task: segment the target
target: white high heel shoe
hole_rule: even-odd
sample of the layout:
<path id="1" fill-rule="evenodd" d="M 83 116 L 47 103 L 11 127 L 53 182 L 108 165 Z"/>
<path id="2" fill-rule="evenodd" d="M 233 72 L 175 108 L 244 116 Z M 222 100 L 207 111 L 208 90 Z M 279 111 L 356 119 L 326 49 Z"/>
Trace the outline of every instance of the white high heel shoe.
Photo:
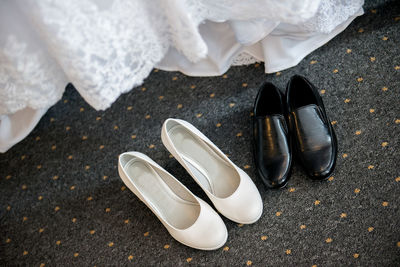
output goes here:
<path id="1" fill-rule="evenodd" d="M 119 155 L 118 169 L 120 177 L 128 188 L 155 214 L 171 235 L 175 239 L 183 244 L 193 248 L 205 250 L 212 250 L 217 249 L 224 245 L 228 236 L 226 227 L 219 215 L 205 202 L 194 195 L 183 185 L 175 178 L 147 156 L 138 152 L 127 152 Z"/>
<path id="2" fill-rule="evenodd" d="M 255 222 L 261 217 L 263 209 L 263 205 L 261 197 L 258 190 L 252 180 L 243 170 L 238 167 L 219 149 L 203 134 L 191 124 L 183 120 L 169 118 L 164 123 L 162 129 L 161 137 L 164 145 L 169 151 L 189 173 L 206 193 L 218 211 L 226 217 L 235 222 L 246 224 L 250 224 Z"/>

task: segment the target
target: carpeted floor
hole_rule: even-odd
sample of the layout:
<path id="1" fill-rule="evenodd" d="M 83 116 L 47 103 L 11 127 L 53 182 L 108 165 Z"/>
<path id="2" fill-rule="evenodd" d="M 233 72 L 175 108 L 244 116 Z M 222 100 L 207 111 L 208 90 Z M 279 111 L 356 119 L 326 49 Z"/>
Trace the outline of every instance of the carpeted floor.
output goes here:
<path id="1" fill-rule="evenodd" d="M 155 265 L 259 266 L 274 265 L 327 266 L 340 265 L 363 266 L 400 266 L 400 152 L 400 1 L 369 2 L 365 3 L 366 14 L 358 18 L 342 33 L 330 42 L 304 59 L 298 66 L 277 74 L 264 75 L 262 64 L 231 68 L 223 77 L 198 78 L 187 77 L 182 74 L 155 70 L 142 86 L 121 97 L 106 112 L 97 112 L 87 105 L 73 87 L 69 86 L 62 100 L 49 110 L 32 133 L 0 158 L 0 265 L 58 266 Z M 117 173 L 117 157 L 121 152 L 135 150 L 144 152 L 173 174 L 201 198 L 209 202 L 206 196 L 178 163 L 169 156 L 160 139 L 161 124 L 169 117 L 182 118 L 192 123 L 201 130 L 253 178 L 263 198 L 264 212 L 260 220 L 252 225 L 239 225 L 224 218 L 229 234 L 227 244 L 219 250 L 208 252 L 191 249 L 175 241 L 151 212 L 124 186 Z M 291 180 L 286 188 L 279 190 L 267 190 L 256 176 L 251 151 L 251 109 L 259 84 L 266 80 L 272 81 L 283 89 L 290 76 L 296 73 L 304 75 L 321 88 L 321 94 L 339 139 L 339 157 L 335 172 L 327 181 L 315 182 L 308 179 L 300 167 L 295 164 Z"/>

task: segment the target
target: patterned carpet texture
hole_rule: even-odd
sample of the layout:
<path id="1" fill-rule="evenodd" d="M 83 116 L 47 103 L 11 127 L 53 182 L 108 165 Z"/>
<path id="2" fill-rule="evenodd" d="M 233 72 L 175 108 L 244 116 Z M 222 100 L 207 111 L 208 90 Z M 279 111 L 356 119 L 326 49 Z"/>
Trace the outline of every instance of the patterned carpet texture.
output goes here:
<path id="1" fill-rule="evenodd" d="M 265 75 L 262 64 L 231 68 L 224 76 L 199 78 L 186 76 L 180 73 L 154 70 L 143 85 L 122 96 L 107 111 L 99 112 L 91 109 L 70 84 L 61 100 L 50 109 L 30 135 L 6 153 L 0 155 L 0 266 L 122 266 L 126 265 L 149 266 L 335 266 L 400 266 L 400 258 L 400 1 L 368 1 L 365 6 L 365 15 L 358 18 L 343 32 L 326 45 L 309 55 L 296 67 L 277 73 Z M 215 251 L 199 251 L 182 245 L 173 239 L 154 215 L 124 186 L 117 173 L 117 156 L 122 152 L 135 150 L 147 154 L 191 189 L 197 196 L 211 203 L 194 181 L 163 146 L 160 138 L 161 124 L 169 117 L 181 118 L 195 125 L 238 165 L 250 175 L 259 189 L 264 203 L 263 215 L 257 223 L 250 225 L 239 225 L 223 217 L 229 233 L 227 244 Z M 289 78 L 296 73 L 305 76 L 318 86 L 339 141 L 339 156 L 336 170 L 328 180 L 320 182 L 310 180 L 298 164 L 294 165 L 292 177 L 286 188 L 278 190 L 267 190 L 256 175 L 251 150 L 251 110 L 259 85 L 266 80 L 273 82 L 283 90 Z"/>

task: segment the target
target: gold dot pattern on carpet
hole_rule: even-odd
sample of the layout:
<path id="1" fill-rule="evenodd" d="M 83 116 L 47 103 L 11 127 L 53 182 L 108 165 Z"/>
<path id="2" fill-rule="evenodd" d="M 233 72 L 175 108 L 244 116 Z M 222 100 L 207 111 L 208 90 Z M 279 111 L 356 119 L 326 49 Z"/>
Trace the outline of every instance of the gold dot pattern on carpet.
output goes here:
<path id="1" fill-rule="evenodd" d="M 64 110 L 70 106 L 74 114 L 78 114 L 82 122 L 77 124 L 50 110 L 33 133 L 26 140 L 34 144 L 36 150 L 20 145 L 9 154 L 15 154 L 16 163 L 30 170 L 37 178 L 30 180 L 24 178 L 19 172 L 6 169 L 0 176 L 0 182 L 11 184 L 15 194 L 32 201 L 33 210 L 24 208 L 11 199 L 1 205 L 4 217 L 16 217 L 15 222 L 33 236 L 22 245 L 21 238 L 11 231 L 2 237 L 3 248 L 19 246 L 16 254 L 10 256 L 23 258 L 37 266 L 50 266 L 53 261 L 47 261 L 53 251 L 44 252 L 30 245 L 39 237 L 38 244 L 49 240 L 49 245 L 79 265 L 91 261 L 98 266 L 107 265 L 97 251 L 79 247 L 96 242 L 105 251 L 116 253 L 110 259 L 118 258 L 128 264 L 127 260 L 143 265 L 150 258 L 141 254 L 141 250 L 151 246 L 154 251 L 153 262 L 157 264 L 158 255 L 166 264 L 178 250 L 180 265 L 203 265 L 215 255 L 201 259 L 199 252 L 188 249 L 171 238 L 165 230 L 151 229 L 158 224 L 150 211 L 142 213 L 135 208 L 146 209 L 121 182 L 118 176 L 115 147 L 147 152 L 180 179 L 184 169 L 175 172 L 176 162 L 157 139 L 152 139 L 145 129 L 156 130 L 165 118 L 182 116 L 216 141 L 223 151 L 229 153 L 233 161 L 247 172 L 262 192 L 266 192 L 257 176 L 250 149 L 242 154 L 235 152 L 234 145 L 251 143 L 251 108 L 259 83 L 255 76 L 237 77 L 239 71 L 233 71 L 216 78 L 190 78 L 178 73 L 159 72 L 159 76 L 173 87 L 166 89 L 145 82 L 146 87 L 134 88 L 135 94 L 126 102 L 122 96 L 119 107 L 120 117 L 111 115 L 112 108 L 104 112 L 94 110 L 75 97 L 60 103 Z M 400 63 L 397 59 L 390 62 L 382 51 L 389 51 L 396 39 L 388 32 L 374 35 L 368 24 L 365 36 L 360 22 L 349 31 L 358 38 L 369 36 L 383 47 L 368 52 L 350 42 L 339 47 L 338 61 L 326 62 L 323 57 L 311 55 L 302 62 L 300 72 L 309 73 L 312 67 L 328 77 L 323 81 L 311 80 L 318 85 L 319 92 L 326 102 L 327 111 L 337 132 L 340 145 L 335 176 L 331 176 L 324 182 L 314 183 L 292 179 L 286 189 L 262 196 L 264 204 L 264 213 L 259 222 L 273 226 L 264 228 L 255 225 L 231 224 L 229 242 L 215 252 L 224 260 L 244 265 L 265 266 L 273 257 L 246 254 L 256 244 L 272 249 L 271 254 L 287 261 L 281 265 L 288 265 L 288 258 L 294 264 L 303 259 L 306 266 L 324 266 L 332 260 L 332 254 L 343 260 L 343 265 L 373 263 L 378 256 L 371 245 L 375 242 L 383 249 L 387 246 L 398 251 L 400 240 L 389 240 L 383 223 L 399 205 L 388 189 L 400 186 L 400 173 L 390 170 L 390 156 L 396 153 L 397 143 L 396 134 L 400 124 L 400 117 L 387 105 L 385 98 L 395 98 L 399 87 L 383 72 L 378 72 L 380 65 L 384 64 L 391 76 L 399 74 Z M 313 241 L 309 247 L 333 249 L 305 260 L 300 245 L 295 242 L 279 243 L 279 235 L 273 228 L 280 223 L 306 241 Z M 283 88 L 293 71 L 286 71 L 263 74 L 263 64 L 256 63 L 252 69 Z M 194 99 L 194 104 L 179 98 L 170 97 L 181 87 Z M 146 96 L 162 106 L 153 112 L 142 105 Z M 116 239 L 108 235 L 110 225 L 126 232 Z M 320 221 L 339 227 L 333 231 L 321 231 Z M 372 177 L 370 184 L 347 177 L 349 172 L 358 177 Z M 37 156 L 36 147 L 51 155 L 50 160 L 45 161 Z M 232 127 L 231 118 L 224 113 L 233 113 L 232 120 L 244 121 L 244 127 Z M 94 164 L 91 155 L 108 163 L 107 168 Z M 64 171 L 53 158 L 58 156 L 71 172 Z M 355 233 L 344 238 L 340 230 L 355 228 Z M 47 134 L 47 127 L 60 129 L 60 136 Z M 246 96 L 245 102 L 237 95 L 230 95 L 230 88 Z M 380 191 L 372 186 L 378 184 L 374 177 L 379 177 L 384 189 Z M 217 138 L 229 134 L 231 139 L 225 143 Z M 245 247 L 238 246 L 238 236 L 245 239 Z M 105 128 L 104 138 L 99 138 L 96 131 Z M 369 70 L 382 76 L 381 81 L 371 76 Z M 112 202 L 114 198 L 123 200 L 125 204 L 118 205 Z M 355 61 L 359 61 L 358 69 L 348 69 Z M 93 221 L 85 211 L 97 212 Z M 70 229 L 58 232 L 53 220 L 61 227 Z M 79 145 L 88 148 L 87 155 L 78 149 Z M 400 21 L 400 17 L 390 15 L 390 21 Z M 86 117 L 95 127 L 85 127 Z M 372 209 L 378 216 L 375 221 L 371 221 Z M 57 199 L 54 190 L 66 195 Z M 337 248 L 348 244 L 355 245 L 342 250 Z M 297 173 L 304 179 L 305 173 L 295 168 Z M 50 216 L 51 220 L 43 222 L 41 216 Z M 113 194 L 108 201 L 102 194 Z M 68 143 L 78 141 L 69 148 L 63 142 Z M 369 103 L 362 98 L 374 96 Z M 214 261 L 215 265 L 223 265 L 223 261 Z M 98 183 L 87 190 L 90 182 Z M 221 84 L 213 84 L 211 79 L 215 79 Z M 110 136 L 115 138 L 114 142 L 108 142 Z M 375 198 L 371 198 L 372 191 L 376 191 Z M 345 78 L 347 83 L 336 82 Z M 358 169 L 354 173 L 346 168 Z M 297 215 L 305 211 L 304 218 Z M 269 207 L 267 202 L 278 204 Z M 113 157 L 108 161 L 109 153 Z M 315 233 L 324 233 L 316 237 Z M 124 123 L 131 120 L 133 124 Z"/>

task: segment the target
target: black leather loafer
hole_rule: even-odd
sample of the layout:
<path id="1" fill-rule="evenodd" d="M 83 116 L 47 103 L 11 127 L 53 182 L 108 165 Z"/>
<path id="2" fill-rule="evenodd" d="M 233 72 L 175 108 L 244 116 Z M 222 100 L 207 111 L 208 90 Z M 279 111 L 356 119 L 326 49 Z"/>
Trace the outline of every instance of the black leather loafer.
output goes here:
<path id="1" fill-rule="evenodd" d="M 279 188 L 285 186 L 290 176 L 292 158 L 291 147 L 288 137 L 288 129 L 285 117 L 285 108 L 282 93 L 271 83 L 264 83 L 261 87 L 256 98 L 254 107 L 253 126 L 254 145 L 253 154 L 256 167 L 259 175 L 266 186 L 270 188 Z"/>
<path id="2" fill-rule="evenodd" d="M 293 148 L 305 170 L 310 177 L 314 179 L 323 179 L 328 177 L 334 169 L 336 163 L 337 153 L 337 139 L 329 119 L 328 118 L 321 98 L 316 87 L 305 78 L 296 74 L 290 80 L 287 86 L 286 95 L 286 103 L 288 110 L 288 114 L 289 126 L 293 143 Z"/>

